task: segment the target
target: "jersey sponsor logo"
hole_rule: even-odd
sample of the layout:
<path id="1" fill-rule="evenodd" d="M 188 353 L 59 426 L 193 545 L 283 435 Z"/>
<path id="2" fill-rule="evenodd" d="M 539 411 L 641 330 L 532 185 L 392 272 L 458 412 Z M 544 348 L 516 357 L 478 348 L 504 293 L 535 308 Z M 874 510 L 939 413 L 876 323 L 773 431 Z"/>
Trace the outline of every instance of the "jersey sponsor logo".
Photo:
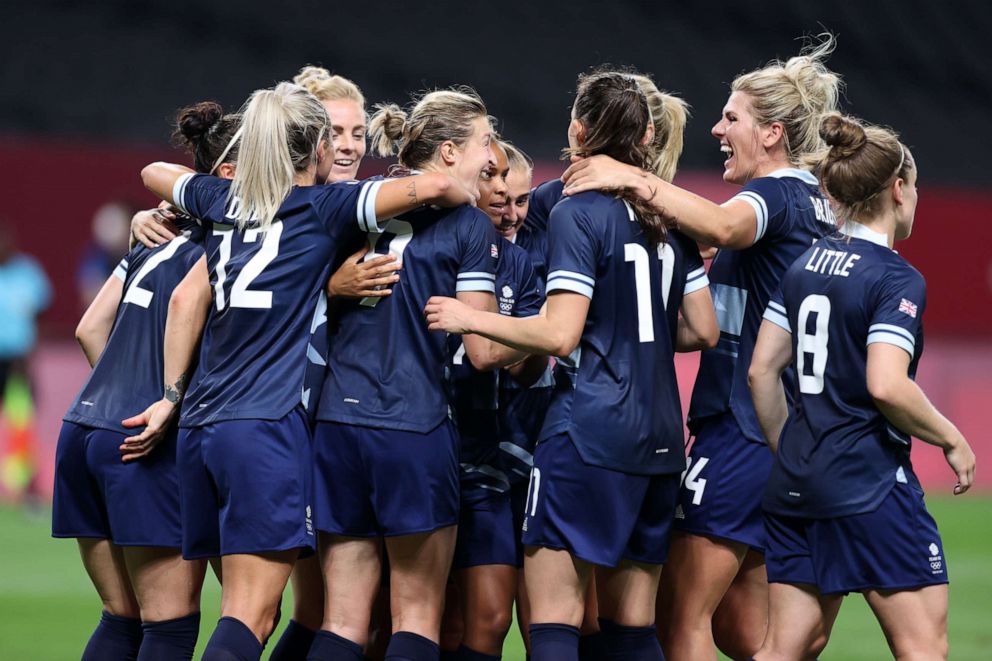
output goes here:
<path id="1" fill-rule="evenodd" d="M 515 304 L 514 291 L 509 285 L 504 285 L 500 291 L 499 302 L 499 312 L 505 315 L 512 313 Z"/>
<path id="2" fill-rule="evenodd" d="M 909 299 L 902 298 L 898 307 L 898 311 L 906 314 L 913 318 L 917 317 L 918 310 L 918 306 L 914 303 L 908 300 Z"/>
<path id="3" fill-rule="evenodd" d="M 313 536 L 312 510 L 310 505 L 307 505 L 305 511 L 305 523 L 308 536 Z"/>

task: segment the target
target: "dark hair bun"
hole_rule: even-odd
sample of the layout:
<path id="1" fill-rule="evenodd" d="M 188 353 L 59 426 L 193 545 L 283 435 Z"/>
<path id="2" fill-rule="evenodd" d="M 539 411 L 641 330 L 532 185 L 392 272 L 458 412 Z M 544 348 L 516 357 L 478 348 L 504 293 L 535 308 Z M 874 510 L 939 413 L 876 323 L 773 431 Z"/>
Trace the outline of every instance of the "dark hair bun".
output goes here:
<path id="1" fill-rule="evenodd" d="M 212 101 L 205 101 L 183 108 L 178 111 L 176 118 L 177 129 L 174 135 L 177 141 L 193 151 L 204 137 L 221 119 L 225 115 L 221 105 Z"/>
<path id="2" fill-rule="evenodd" d="M 845 117 L 837 113 L 830 113 L 822 120 L 819 133 L 824 142 L 831 148 L 831 157 L 836 158 L 846 158 L 854 154 L 866 144 L 867 136 L 863 126 L 853 118 Z"/>

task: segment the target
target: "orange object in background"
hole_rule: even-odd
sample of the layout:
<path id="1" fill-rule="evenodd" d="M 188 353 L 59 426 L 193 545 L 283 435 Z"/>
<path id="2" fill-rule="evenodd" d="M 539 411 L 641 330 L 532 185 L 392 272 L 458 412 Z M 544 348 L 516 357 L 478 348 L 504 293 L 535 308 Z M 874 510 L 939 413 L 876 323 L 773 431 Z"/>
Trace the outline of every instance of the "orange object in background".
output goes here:
<path id="1" fill-rule="evenodd" d="M 34 422 L 34 404 L 29 384 L 24 376 L 15 374 L 9 377 L 2 399 L 3 404 L 0 413 L 0 485 L 4 494 L 15 500 L 20 500 L 32 490 L 37 472 L 37 441 Z"/>

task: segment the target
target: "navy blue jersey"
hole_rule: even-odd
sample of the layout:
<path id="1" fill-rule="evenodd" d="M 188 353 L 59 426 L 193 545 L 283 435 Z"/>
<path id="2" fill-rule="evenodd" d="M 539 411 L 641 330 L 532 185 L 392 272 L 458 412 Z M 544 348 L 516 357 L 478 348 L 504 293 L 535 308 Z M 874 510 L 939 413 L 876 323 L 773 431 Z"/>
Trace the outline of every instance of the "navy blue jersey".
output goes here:
<path id="1" fill-rule="evenodd" d="M 426 433 L 438 426 L 448 414 L 448 401 L 442 376 L 447 357 L 445 334 L 427 330 L 422 311 L 431 295 L 454 296 L 460 291 L 476 291 L 494 293 L 499 237 L 487 215 L 473 207 L 464 206 L 453 209 L 422 208 L 389 221 L 381 235 L 371 236 L 369 257 L 390 253 L 402 259 L 403 270 L 389 297 L 340 303 L 338 331 L 332 338 L 329 364 L 317 414 L 318 420 Z"/>
<path id="2" fill-rule="evenodd" d="M 819 190 L 816 179 L 808 172 L 796 169 L 785 169 L 748 182 L 733 199 L 746 202 L 754 208 L 757 224 L 754 245 L 742 250 L 721 249 L 713 260 L 709 273 L 714 304 L 721 333 L 717 347 L 703 351 L 689 411 L 690 428 L 695 429 L 695 421 L 731 410 L 746 439 L 756 443 L 764 443 L 746 378 L 763 312 L 773 291 L 777 289 L 786 270 L 815 240 L 834 231 L 834 221 L 828 202 Z"/>
<path id="3" fill-rule="evenodd" d="M 548 248 L 546 231 L 529 226 L 525 221 L 514 236 L 512 242 L 526 250 L 542 288 L 546 280 L 547 272 L 547 252 Z"/>
<path id="4" fill-rule="evenodd" d="M 480 372 L 466 359 L 463 338 L 453 334 L 449 339 L 449 349 L 451 354 L 450 377 L 453 407 L 460 438 L 461 485 L 463 494 L 480 494 L 486 491 L 504 492 L 509 488 L 511 480 L 499 465 L 500 460 L 499 383 L 502 378 L 498 370 Z M 499 258 L 496 275 L 496 293 L 499 313 L 507 316 L 526 317 L 538 315 L 543 301 L 543 295 L 526 251 L 501 237 Z"/>
<path id="5" fill-rule="evenodd" d="M 592 299 L 579 346 L 569 358 L 560 360 L 555 373 L 555 389 L 540 437 L 542 441 L 560 433 L 567 433 L 586 463 L 633 474 L 662 474 L 682 471 L 685 466 L 681 411 L 674 367 L 672 342 L 662 295 L 664 245 L 650 247 L 631 207 L 613 196 L 597 192 L 587 192 L 562 200 L 552 211 L 549 232 L 550 255 L 547 294 L 566 290 Z"/>
<path id="6" fill-rule="evenodd" d="M 121 421 L 143 411 L 150 403 L 162 398 L 164 333 L 171 292 L 203 254 L 199 227 L 192 227 L 167 243 L 151 250 L 138 243 L 115 269 L 113 275 L 123 280 L 123 292 L 107 342 L 86 383 L 65 416 L 64 421 L 125 433 L 131 433 L 120 425 Z"/>
<path id="7" fill-rule="evenodd" d="M 789 268 L 782 283 L 782 293 L 774 295 L 764 317 L 792 333 L 793 365 L 797 377 L 794 406 L 783 431 L 764 501 L 765 509 L 776 514 L 812 518 L 840 517 L 874 511 L 898 481 L 917 483 L 910 464 L 910 437 L 892 426 L 874 404 L 866 385 L 867 345 L 887 342 L 906 351 L 911 358 L 908 373 L 914 379 L 923 344 L 922 315 L 927 301 L 923 276 L 887 246 L 886 237 L 854 224 L 853 238 L 837 235 L 820 240 Z"/>
<path id="8" fill-rule="evenodd" d="M 375 195 L 380 182 L 342 183 L 325 186 L 294 187 L 279 209 L 271 226 L 264 232 L 255 229 L 237 230 L 234 224 L 236 198 L 229 200 L 230 181 L 204 175 L 187 175 L 177 181 L 173 197 L 177 207 L 204 222 L 206 249 L 213 300 L 201 343 L 199 367 L 188 389 L 179 424 L 190 427 L 237 419 L 281 419 L 305 398 L 304 377 L 309 358 L 324 359 L 310 341 L 320 323 L 320 304 L 331 265 L 340 247 L 362 231 L 377 227 L 374 212 Z"/>
<path id="9" fill-rule="evenodd" d="M 524 225 L 543 233 L 548 231 L 549 221 L 551 212 L 555 206 L 563 197 L 564 182 L 558 178 L 540 184 L 532 189 L 529 199 L 528 213 Z"/>

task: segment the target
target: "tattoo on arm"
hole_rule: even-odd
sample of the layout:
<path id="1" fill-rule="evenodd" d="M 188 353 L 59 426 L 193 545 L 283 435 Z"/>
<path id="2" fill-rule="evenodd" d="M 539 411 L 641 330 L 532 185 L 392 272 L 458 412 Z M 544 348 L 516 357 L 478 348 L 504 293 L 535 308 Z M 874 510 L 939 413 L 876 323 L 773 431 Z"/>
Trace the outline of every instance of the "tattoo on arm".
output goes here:
<path id="1" fill-rule="evenodd" d="M 174 404 L 178 404 L 182 399 L 185 393 L 186 387 L 188 383 L 188 373 L 182 373 L 174 384 L 165 384 L 164 398 Z"/>
<path id="2" fill-rule="evenodd" d="M 407 196 L 409 200 L 412 204 L 419 204 L 416 189 L 416 184 L 415 180 L 411 180 L 407 187 L 406 187 L 408 191 Z"/>

